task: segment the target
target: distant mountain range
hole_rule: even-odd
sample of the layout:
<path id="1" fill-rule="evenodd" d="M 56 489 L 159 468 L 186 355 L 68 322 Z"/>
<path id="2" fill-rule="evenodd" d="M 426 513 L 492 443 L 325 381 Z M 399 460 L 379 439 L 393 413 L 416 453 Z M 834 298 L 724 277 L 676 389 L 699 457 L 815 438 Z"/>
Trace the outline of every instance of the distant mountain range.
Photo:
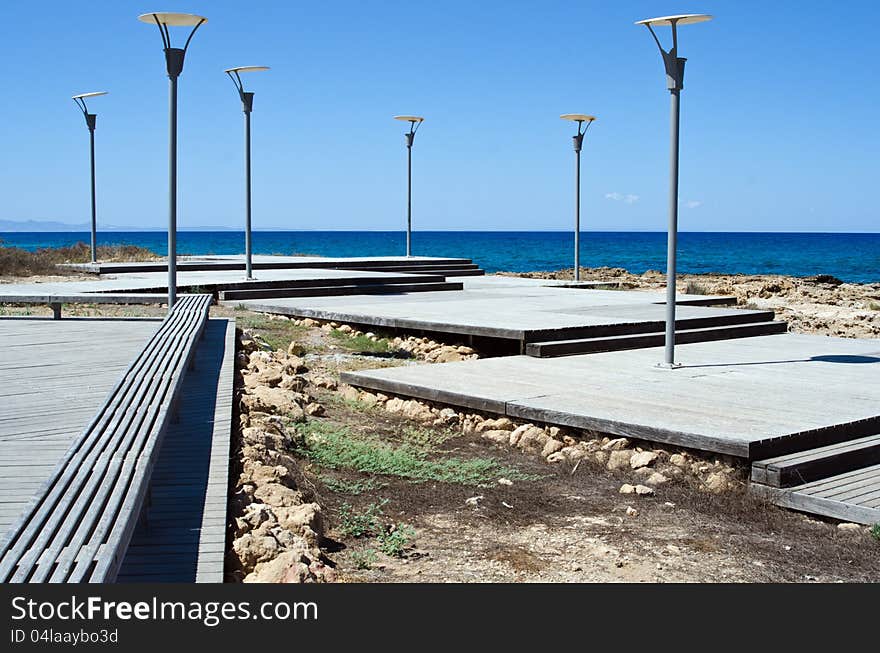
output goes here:
<path id="1" fill-rule="evenodd" d="M 31 220 L 18 221 L 10 220 L 0 220 L 0 232 L 90 232 L 90 223 L 72 224 L 53 221 Z M 165 228 L 108 225 L 102 223 L 98 225 L 98 231 L 125 232 L 158 231 L 165 231 Z M 201 226 L 197 227 L 180 227 L 180 231 L 234 231 L 238 229 L 222 226 Z"/>

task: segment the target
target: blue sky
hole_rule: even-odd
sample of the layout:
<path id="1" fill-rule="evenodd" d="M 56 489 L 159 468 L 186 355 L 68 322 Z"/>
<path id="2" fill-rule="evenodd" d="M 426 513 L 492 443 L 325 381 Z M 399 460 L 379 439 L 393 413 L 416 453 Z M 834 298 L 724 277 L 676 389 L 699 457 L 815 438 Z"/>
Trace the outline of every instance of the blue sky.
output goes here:
<path id="1" fill-rule="evenodd" d="M 583 223 L 585 230 L 664 230 L 666 223 L 669 103 L 660 58 L 646 30 L 632 22 L 650 16 L 694 12 L 714 13 L 714 22 L 681 28 L 680 54 L 689 59 L 682 101 L 681 230 L 698 231 L 878 231 L 878 211 L 872 190 L 878 177 L 880 85 L 876 83 L 880 2 L 850 2 L 830 12 L 828 2 L 662 1 L 372 1 L 350 2 L 215 1 L 155 5 L 127 0 L 45 1 L 36 15 L 30 2 L 4 2 L 5 87 L 14 91 L 3 105 L 3 219 L 88 222 L 88 131 L 70 96 L 79 91 L 110 90 L 89 105 L 97 114 L 99 221 L 119 226 L 164 227 L 167 214 L 167 80 L 158 30 L 135 20 L 138 14 L 156 9 L 202 13 L 210 19 L 194 38 L 180 82 L 180 227 L 237 226 L 243 222 L 242 116 L 234 88 L 221 70 L 236 65 L 270 65 L 272 70 L 245 79 L 254 92 L 254 227 L 260 229 L 400 229 L 405 218 L 405 127 L 390 116 L 410 112 L 427 116 L 414 147 L 414 224 L 416 229 L 568 229 L 572 223 L 572 125 L 557 118 L 564 112 L 593 112 L 600 118 L 588 133 L 584 154 Z"/>

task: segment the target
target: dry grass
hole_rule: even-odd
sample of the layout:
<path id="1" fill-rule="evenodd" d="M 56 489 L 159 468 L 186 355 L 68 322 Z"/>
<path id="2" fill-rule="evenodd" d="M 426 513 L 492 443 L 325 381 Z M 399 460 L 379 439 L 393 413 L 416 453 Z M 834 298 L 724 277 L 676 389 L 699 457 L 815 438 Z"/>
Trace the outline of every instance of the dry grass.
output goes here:
<path id="1" fill-rule="evenodd" d="M 85 263 L 90 261 L 90 248 L 88 244 L 80 242 L 68 247 L 42 248 L 32 251 L 17 247 L 5 246 L 0 240 L 0 275 L 23 277 L 41 275 L 66 274 L 67 270 L 56 266 L 66 263 Z M 133 245 L 120 244 L 122 245 L 100 245 L 97 249 L 97 258 L 101 261 L 123 262 L 153 260 L 159 257 L 151 250 Z"/>

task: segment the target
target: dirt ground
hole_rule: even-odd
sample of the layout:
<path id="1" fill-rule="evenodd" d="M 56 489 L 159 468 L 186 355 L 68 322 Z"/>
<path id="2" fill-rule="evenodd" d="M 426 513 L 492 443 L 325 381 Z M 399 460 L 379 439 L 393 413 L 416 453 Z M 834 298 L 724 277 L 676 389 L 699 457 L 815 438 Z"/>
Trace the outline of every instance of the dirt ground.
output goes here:
<path id="1" fill-rule="evenodd" d="M 621 495 L 621 484 L 638 482 L 631 473 L 612 472 L 585 461 L 577 466 L 547 463 L 543 459 L 473 435 L 451 434 L 443 428 L 424 427 L 380 409 L 341 400 L 337 391 L 315 390 L 315 395 L 327 409 L 319 421 L 329 428 L 343 428 L 394 446 L 409 429 L 418 428 L 429 441 L 433 432 L 440 444 L 427 455 L 430 460 L 489 458 L 530 478 L 499 484 L 497 478 L 483 486 L 433 482 L 413 482 L 393 476 L 379 477 L 380 486 L 353 493 L 350 489 L 377 480 L 377 476 L 346 469 L 329 470 L 306 460 L 302 466 L 330 522 L 328 554 L 345 582 L 865 582 L 880 580 L 880 543 L 864 530 L 852 531 L 767 504 L 747 493 L 744 484 L 721 494 L 705 493 L 685 476 L 657 488 L 655 496 Z M 334 376 L 343 369 L 414 363 L 344 351 L 319 328 L 297 332 L 297 339 L 310 353 L 305 358 L 312 374 Z M 383 501 L 380 528 L 413 526 L 414 535 L 400 557 L 381 554 L 375 538 L 345 536 L 340 509 L 364 512 Z"/>
<path id="2" fill-rule="evenodd" d="M 326 524 L 322 551 L 342 582 L 873 582 L 880 580 L 880 541 L 865 529 L 846 529 L 766 504 L 746 492 L 744 483 L 719 495 L 705 492 L 684 475 L 657 488 L 654 496 L 623 495 L 621 484 L 639 482 L 629 470 L 615 473 L 590 462 L 549 464 L 542 458 L 480 437 L 422 424 L 344 398 L 337 389 L 310 386 L 309 391 L 325 409 L 323 415 L 308 417 L 302 428 L 347 433 L 352 442 L 366 441 L 377 447 L 415 446 L 420 461 L 489 461 L 497 472 L 478 483 L 413 479 L 396 473 L 379 474 L 357 471 L 357 465 L 328 465 L 304 451 L 294 452 L 304 472 L 308 492 L 321 506 Z M 285 350 L 292 340 L 301 343 L 310 376 L 336 378 L 343 369 L 426 363 L 386 348 L 390 334 L 376 333 L 382 346 L 363 348 L 364 341 L 314 326 L 304 327 L 245 311 L 214 307 L 212 314 L 231 317 L 274 349 Z M 81 315 L 154 316 L 165 313 L 161 307 L 72 306 L 65 314 Z M 47 308 L 5 306 L 2 314 L 50 314 Z M 351 525 L 364 515 L 373 515 L 359 533 Z"/>
<path id="3" fill-rule="evenodd" d="M 388 521 L 408 523 L 416 528 L 411 547 L 401 558 L 379 554 L 370 569 L 358 569 L 359 553 L 374 546 L 369 538 L 342 538 L 335 523 L 329 535 L 344 541 L 345 548 L 330 554 L 345 581 L 362 582 L 823 582 L 880 580 L 880 544 L 863 534 L 843 533 L 835 526 L 765 504 L 741 490 L 718 495 L 704 494 L 681 481 L 665 485 L 652 497 L 619 494 L 620 485 L 634 479 L 590 464 L 558 466 L 475 436 L 461 436 L 447 441 L 435 455 L 490 458 L 539 478 L 480 488 L 441 483 L 415 483 L 389 478 L 383 488 L 357 496 L 330 490 L 320 482 L 321 468 L 306 466 L 306 472 L 315 484 L 319 501 L 332 518 L 344 502 L 361 508 L 387 498 L 383 513 Z M 363 412 L 330 407 L 324 420 L 354 428 L 367 428 L 393 442 L 402 420 L 376 413 L 366 420 Z M 363 475 L 347 471 L 343 476 L 351 481 L 363 480 Z"/>

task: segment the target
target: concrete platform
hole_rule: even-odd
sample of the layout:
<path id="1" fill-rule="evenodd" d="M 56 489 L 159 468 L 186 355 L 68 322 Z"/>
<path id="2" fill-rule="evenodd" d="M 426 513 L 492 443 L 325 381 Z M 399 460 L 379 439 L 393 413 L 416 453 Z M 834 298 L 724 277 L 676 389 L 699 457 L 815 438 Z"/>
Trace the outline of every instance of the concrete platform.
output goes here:
<path id="1" fill-rule="evenodd" d="M 748 458 L 770 457 L 878 432 L 880 425 L 880 341 L 783 334 L 685 345 L 676 348 L 683 367 L 673 370 L 656 368 L 663 355 L 662 348 L 655 348 L 545 359 L 517 356 L 433 365 L 420 365 L 343 374 L 344 381 L 361 387 L 507 415 L 521 419 L 580 428 Z"/>
<path id="2" fill-rule="evenodd" d="M 255 270 L 316 268 L 329 269 L 352 269 L 421 265 L 428 265 L 454 267 L 472 264 L 471 259 L 414 256 L 410 257 L 391 256 L 369 257 L 338 257 L 253 255 L 251 264 Z M 108 262 L 63 264 L 67 268 L 95 274 L 130 273 L 167 271 L 167 262 L 163 260 L 138 262 Z M 245 270 L 245 261 L 243 255 L 215 255 L 211 256 L 178 256 L 178 271 L 190 271 Z"/>
<path id="3" fill-rule="evenodd" d="M 463 280 L 463 292 L 363 298 L 293 298 L 236 302 L 252 310 L 383 327 L 512 340 L 522 343 L 547 340 L 663 330 L 665 295 L 659 292 L 592 289 L 588 283 L 574 288 L 571 283 L 509 277 L 487 276 Z M 772 318 L 772 313 L 708 306 L 729 299 L 699 295 L 679 295 L 678 319 L 692 327 L 708 326 L 707 320 L 724 317 L 749 321 Z"/>
<path id="4" fill-rule="evenodd" d="M 234 270 L 180 271 L 177 276 L 179 293 L 193 287 L 203 291 L 239 287 L 258 287 L 266 283 L 333 281 L 350 280 L 354 282 L 362 282 L 367 280 L 380 281 L 384 279 L 405 278 L 415 283 L 425 281 L 425 275 L 391 272 L 372 272 L 353 270 L 314 269 L 295 269 L 291 270 L 261 270 L 254 281 L 245 280 L 241 271 Z M 167 291 L 167 272 L 137 272 L 131 273 L 107 275 L 99 279 L 40 283 L 7 284 L 2 287 L 3 301 L 12 301 L 11 297 L 35 295 L 40 296 L 50 295 L 105 294 L 134 294 Z"/>

